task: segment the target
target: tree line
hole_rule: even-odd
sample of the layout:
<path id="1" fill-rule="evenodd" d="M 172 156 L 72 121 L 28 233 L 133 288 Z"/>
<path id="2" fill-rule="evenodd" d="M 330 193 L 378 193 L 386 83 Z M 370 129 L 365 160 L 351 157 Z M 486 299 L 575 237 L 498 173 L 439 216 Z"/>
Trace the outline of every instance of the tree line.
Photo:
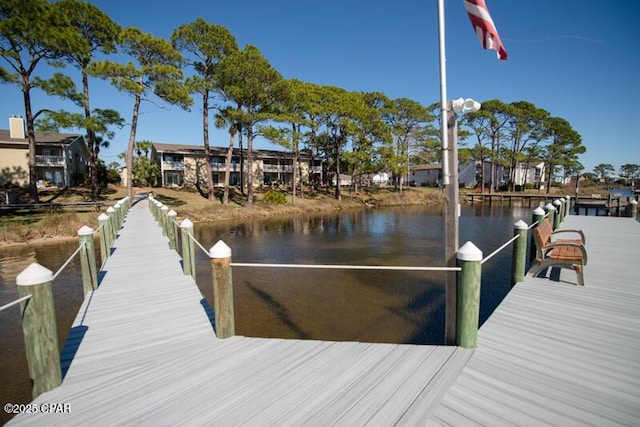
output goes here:
<path id="1" fill-rule="evenodd" d="M 0 82 L 17 86 L 23 95 L 29 152 L 30 198 L 37 200 L 35 172 L 35 130 L 82 129 L 85 133 L 90 155 L 89 169 L 94 196 L 99 192 L 98 174 L 99 152 L 114 137 L 114 127 L 121 127 L 126 122 L 118 111 L 96 108 L 90 102 L 90 78 L 107 79 L 116 90 L 130 95 L 132 103 L 129 119 L 130 131 L 125 159 L 127 174 L 127 193 L 131 197 L 137 127 L 141 103 L 163 102 L 185 109 L 198 105 L 202 115 L 202 142 L 206 159 L 210 153 L 209 129 L 211 124 L 228 130 L 229 136 L 223 202 L 228 203 L 231 157 L 235 143 L 241 146 L 245 137 L 247 170 L 253 170 L 253 140 L 259 136 L 290 151 L 294 158 L 294 197 L 308 179 L 302 175 L 298 160 L 303 151 L 324 162 L 335 177 L 335 198 L 341 199 L 340 174 L 350 174 L 354 186 L 370 173 L 391 171 L 394 186 L 400 191 L 407 183 L 410 164 L 440 162 L 439 104 L 425 106 L 409 98 L 392 99 L 380 92 L 360 92 L 283 77 L 254 45 L 238 46 L 235 37 L 222 25 L 209 23 L 200 18 L 174 29 L 169 39 L 158 38 L 135 27 L 122 28 L 96 6 L 80 0 L 4 0 L 0 5 L 0 55 L 6 63 L 0 70 Z M 510 184 L 514 185 L 516 164 L 545 162 L 549 184 L 558 170 L 569 176 L 582 169 L 577 156 L 585 151 L 580 136 L 565 119 L 556 117 L 526 101 L 507 103 L 497 100 L 487 100 L 480 111 L 462 116 L 459 120 L 461 141 L 468 147 L 460 150 L 461 159 L 491 163 L 494 172 L 479 180 L 494 189 L 501 178 L 496 176 L 495 165 L 508 171 Z M 31 93 L 35 89 L 74 102 L 78 111 L 32 110 Z M 68 64 L 77 70 L 74 78 L 58 70 L 49 79 L 38 76 L 42 63 L 63 71 Z M 211 165 L 205 161 L 209 199 L 214 198 Z M 253 173 L 247 175 L 247 199 L 253 204 Z"/>

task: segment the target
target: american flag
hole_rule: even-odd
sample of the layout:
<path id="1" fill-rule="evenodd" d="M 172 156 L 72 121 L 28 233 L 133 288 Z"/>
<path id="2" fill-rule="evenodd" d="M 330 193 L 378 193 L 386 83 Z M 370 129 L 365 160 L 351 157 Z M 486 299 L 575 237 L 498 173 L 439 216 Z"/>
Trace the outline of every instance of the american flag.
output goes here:
<path id="1" fill-rule="evenodd" d="M 484 49 L 491 49 L 496 51 L 497 55 L 500 60 L 506 60 L 508 55 L 500 38 L 497 31 L 484 0 L 463 0 L 465 7 L 477 36 Z"/>

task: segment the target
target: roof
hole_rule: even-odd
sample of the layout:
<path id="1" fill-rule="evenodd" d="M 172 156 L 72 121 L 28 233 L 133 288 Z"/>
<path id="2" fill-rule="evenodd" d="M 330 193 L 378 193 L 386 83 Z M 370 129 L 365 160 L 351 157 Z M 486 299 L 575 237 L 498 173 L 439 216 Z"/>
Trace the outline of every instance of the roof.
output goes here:
<path id="1" fill-rule="evenodd" d="M 59 133 L 54 133 L 40 132 L 36 131 L 35 134 L 36 143 L 41 144 L 70 144 L 83 136 L 79 134 Z M 24 145 L 26 149 L 28 146 L 28 139 L 16 138 L 11 138 L 9 129 L 0 129 L 0 144 L 13 144 L 17 146 Z"/>

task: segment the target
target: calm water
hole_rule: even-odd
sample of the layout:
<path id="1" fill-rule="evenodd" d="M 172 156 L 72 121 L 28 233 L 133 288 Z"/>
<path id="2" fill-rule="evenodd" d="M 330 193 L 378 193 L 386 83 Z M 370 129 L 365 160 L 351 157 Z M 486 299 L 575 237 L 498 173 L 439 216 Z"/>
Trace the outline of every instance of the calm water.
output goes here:
<path id="1" fill-rule="evenodd" d="M 442 343 L 444 330 L 444 272 L 393 272 L 346 270 L 291 270 L 239 267 L 233 269 L 237 334 L 247 336 L 428 344 Z M 222 238 L 232 249 L 234 262 L 427 266 L 444 266 L 444 224 L 439 208 L 404 207 L 222 225 L 195 225 L 196 238 L 207 248 Z M 30 402 L 30 391 L 18 306 L 0 313 L 0 366 L 1 377 L 0 402 Z M 460 222 L 460 245 L 471 239 L 487 256 L 513 235 L 512 224 L 521 218 L 530 223 L 531 208 L 484 206 L 462 207 Z M 17 298 L 15 276 L 35 260 L 55 272 L 78 246 L 75 242 L 37 247 L 11 248 L 0 251 L 0 306 Z M 64 341 L 82 300 L 82 286 L 77 258 L 61 274 L 54 285 L 60 343 Z M 509 290 L 511 252 L 507 249 L 483 265 L 481 300 L 481 323 L 487 318 Z M 204 252 L 197 250 L 197 281 L 202 293 L 213 306 L 210 264 Z"/>

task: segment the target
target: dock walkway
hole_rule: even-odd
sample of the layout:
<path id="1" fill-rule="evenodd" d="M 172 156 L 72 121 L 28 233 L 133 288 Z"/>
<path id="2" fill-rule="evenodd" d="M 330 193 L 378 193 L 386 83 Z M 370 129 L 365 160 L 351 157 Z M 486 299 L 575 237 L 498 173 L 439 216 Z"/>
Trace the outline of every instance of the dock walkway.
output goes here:
<path id="1" fill-rule="evenodd" d="M 640 281 L 637 268 L 640 263 L 640 223 L 627 218 L 568 216 L 561 229 L 584 229 L 589 262 L 585 269 L 585 287 L 576 286 L 575 272 L 563 270 L 556 281 L 548 278 L 527 279 L 515 286 L 479 331 L 478 346 L 461 375 L 447 393 L 429 421 L 429 425 L 481 425 L 502 426 L 525 425 L 557 425 L 640 426 Z"/>
<path id="2" fill-rule="evenodd" d="M 517 284 L 479 331 L 478 349 L 472 351 L 454 347 L 311 341 L 238 337 L 216 339 L 204 300 L 190 276 L 183 276 L 178 255 L 171 251 L 143 201 L 133 206 L 107 263 L 101 286 L 83 304 L 64 350 L 64 359 L 71 362 L 61 387 L 37 397 L 35 404 L 51 403 L 68 404 L 71 412 L 58 414 L 23 414 L 10 421 L 9 425 L 266 425 L 452 425 L 456 426 L 571 425 L 640 425 L 640 288 L 636 268 L 640 260 L 640 223 L 627 218 L 569 216 L 561 228 L 582 228 L 586 231 L 589 262 L 585 271 L 585 287 L 576 286 L 575 273 L 564 270 L 558 277 L 529 279 Z"/>
<path id="3" fill-rule="evenodd" d="M 232 426 L 238 425 L 363 424 L 385 425 L 397 423 L 411 424 L 426 419 L 474 352 L 455 347 L 311 341 L 238 337 L 219 339 L 215 337 L 205 301 L 192 278 L 183 274 L 179 256 L 168 248 L 168 243 L 150 213 L 145 199 L 132 206 L 115 245 L 113 254 L 106 262 L 100 287 L 86 298 L 73 325 L 62 356 L 67 371 L 61 386 L 38 397 L 33 403 L 37 406 L 46 403 L 68 404 L 69 413 L 49 414 L 22 414 L 11 420 L 8 425 L 209 425 Z"/>

